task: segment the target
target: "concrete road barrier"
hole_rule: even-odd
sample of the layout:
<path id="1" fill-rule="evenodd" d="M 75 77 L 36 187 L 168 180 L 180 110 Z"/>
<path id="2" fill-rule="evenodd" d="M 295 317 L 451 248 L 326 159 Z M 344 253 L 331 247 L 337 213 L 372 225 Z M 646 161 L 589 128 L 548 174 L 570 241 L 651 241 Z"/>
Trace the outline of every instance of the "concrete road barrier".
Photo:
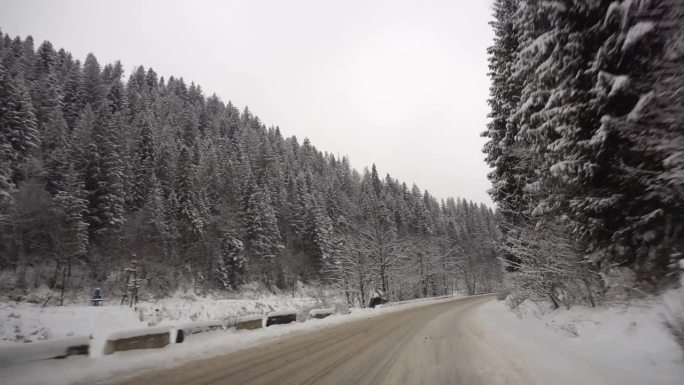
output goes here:
<path id="1" fill-rule="evenodd" d="M 150 328 L 114 333 L 107 338 L 104 350 L 104 355 L 112 354 L 115 352 L 139 349 L 151 349 L 164 347 L 170 343 L 170 327 L 158 327 L 156 328 Z"/>
<path id="2" fill-rule="evenodd" d="M 178 327 L 176 331 L 175 343 L 182 343 L 184 339 L 191 335 L 201 333 L 217 330 L 224 330 L 225 328 L 223 322 L 219 321 L 207 321 L 205 322 L 197 322 L 185 324 Z"/>
<path id="3" fill-rule="evenodd" d="M 314 309 L 309 312 L 309 319 L 322 319 L 327 317 L 335 313 L 335 309 L 331 308 L 327 309 Z"/>
<path id="4" fill-rule="evenodd" d="M 245 316 L 239 317 L 235 325 L 237 330 L 251 330 L 258 329 L 263 327 L 263 315 L 253 315 L 251 316 Z"/>
<path id="5" fill-rule="evenodd" d="M 269 313 L 266 318 L 266 327 L 273 325 L 280 324 L 286 324 L 297 321 L 297 311 L 285 311 L 279 312 Z"/>
<path id="6" fill-rule="evenodd" d="M 89 354 L 90 338 L 86 336 L 77 336 L 38 342 L 35 342 L 4 346 L 0 350 L 0 366 L 24 362 L 59 358 L 63 358 L 74 355 Z"/>

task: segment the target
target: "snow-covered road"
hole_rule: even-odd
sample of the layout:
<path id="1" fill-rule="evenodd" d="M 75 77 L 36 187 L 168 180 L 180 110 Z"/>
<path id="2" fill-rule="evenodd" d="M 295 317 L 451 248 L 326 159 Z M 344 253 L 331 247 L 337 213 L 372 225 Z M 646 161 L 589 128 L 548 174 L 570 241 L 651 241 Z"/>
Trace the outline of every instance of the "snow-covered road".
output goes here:
<path id="1" fill-rule="evenodd" d="M 150 372 L 120 383 L 128 385 L 139 384 L 223 384 L 448 384 L 533 384 L 538 382 L 514 357 L 508 356 L 494 344 L 479 326 L 477 308 L 493 298 L 489 296 L 481 296 L 437 303 L 384 314 L 303 334 L 283 337 L 242 351 L 188 363 L 174 368 Z"/>

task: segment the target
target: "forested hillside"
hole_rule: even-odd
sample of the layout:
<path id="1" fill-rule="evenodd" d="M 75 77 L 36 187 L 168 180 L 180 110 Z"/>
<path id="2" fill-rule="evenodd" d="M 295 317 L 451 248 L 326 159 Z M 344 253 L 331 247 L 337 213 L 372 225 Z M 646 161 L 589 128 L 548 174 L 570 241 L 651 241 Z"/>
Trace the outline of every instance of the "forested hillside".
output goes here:
<path id="1" fill-rule="evenodd" d="M 496 0 L 493 26 L 497 38 L 490 50 L 491 120 L 485 135 L 489 140 L 484 150 L 493 169 L 491 195 L 498 204 L 502 218 L 503 250 L 517 285 L 518 301 L 527 298 L 548 300 L 554 304 L 595 303 L 596 295 L 611 293 L 626 296 L 660 292 L 674 280 L 684 247 L 684 2 L 678 0 L 630 0 L 566 1 Z"/>
<path id="2" fill-rule="evenodd" d="M 241 109 L 214 96 L 205 97 L 200 86 L 175 77 L 161 77 L 150 68 L 136 67 L 125 82 L 122 63 L 101 65 L 91 53 L 82 64 L 63 49 L 58 51 L 47 41 L 35 48 L 31 36 L 23 40 L 5 35 L 0 41 L 0 209 L 1 221 L 0 272 L 3 292 L 19 298 L 34 288 L 46 286 L 57 292 L 66 287 L 67 296 L 101 285 L 114 297 L 121 285 L 122 271 L 134 258 L 141 264 L 144 294 L 166 295 L 185 283 L 199 292 L 236 290 L 243 283 L 259 281 L 272 290 L 291 288 L 296 281 L 329 283 L 345 291 L 350 302 L 365 303 L 370 290 L 383 289 L 393 300 L 448 293 L 456 286 L 469 293 L 491 291 L 501 280 L 501 270 L 495 250 L 497 214 L 488 207 L 461 199 L 438 200 L 427 192 L 378 173 L 375 166 L 360 173 L 350 167 L 349 160 L 318 150 L 308 141 L 282 135 L 278 127 L 268 127 L 247 108 Z"/>

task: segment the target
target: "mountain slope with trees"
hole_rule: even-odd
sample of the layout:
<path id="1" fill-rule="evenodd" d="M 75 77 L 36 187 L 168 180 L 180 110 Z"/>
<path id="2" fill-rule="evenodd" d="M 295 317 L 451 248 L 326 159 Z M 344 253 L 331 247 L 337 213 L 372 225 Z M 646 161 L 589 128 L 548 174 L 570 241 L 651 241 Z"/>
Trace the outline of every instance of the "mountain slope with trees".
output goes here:
<path id="1" fill-rule="evenodd" d="M 34 288 L 46 285 L 55 291 L 66 287 L 67 295 L 98 285 L 114 296 L 122 282 L 122 270 L 135 258 L 140 264 L 146 292 L 165 296 L 183 284 L 192 284 L 197 292 L 236 290 L 242 284 L 258 280 L 271 290 L 291 288 L 297 281 L 320 282 L 341 288 L 350 302 L 365 304 L 372 289 L 383 289 L 393 300 L 449 293 L 456 286 L 470 293 L 490 291 L 499 283 L 501 273 L 495 247 L 499 234 L 495 224 L 498 214 L 482 204 L 451 198 L 441 202 L 427 192 L 378 173 L 375 165 L 361 173 L 351 168 L 348 160 L 318 150 L 308 141 L 282 135 L 278 127 L 267 127 L 246 106 L 242 111 L 214 95 L 205 97 L 200 86 L 175 77 L 162 78 L 150 68 L 136 67 L 125 82 L 121 62 L 103 65 L 90 53 L 83 63 L 45 41 L 35 50 L 33 38 L 19 39 L 4 35 L 0 40 L 0 267 L 4 292 L 19 298 Z"/>

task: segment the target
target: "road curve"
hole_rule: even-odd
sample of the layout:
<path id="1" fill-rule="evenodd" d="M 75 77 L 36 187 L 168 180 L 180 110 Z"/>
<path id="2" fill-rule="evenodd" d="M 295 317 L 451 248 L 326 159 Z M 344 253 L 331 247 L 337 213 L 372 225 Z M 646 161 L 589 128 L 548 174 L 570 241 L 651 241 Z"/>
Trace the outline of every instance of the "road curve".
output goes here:
<path id="1" fill-rule="evenodd" d="M 174 368 L 150 372 L 117 384 L 124 385 L 201 385 L 338 384 L 342 385 L 363 384 L 373 385 L 424 384 L 533 384 L 537 382 L 514 357 L 507 356 L 504 349 L 488 337 L 479 326 L 475 312 L 478 306 L 494 297 L 482 296 L 437 303 L 385 314 L 316 331 L 283 338 L 240 351 L 208 359 L 193 361 Z"/>

